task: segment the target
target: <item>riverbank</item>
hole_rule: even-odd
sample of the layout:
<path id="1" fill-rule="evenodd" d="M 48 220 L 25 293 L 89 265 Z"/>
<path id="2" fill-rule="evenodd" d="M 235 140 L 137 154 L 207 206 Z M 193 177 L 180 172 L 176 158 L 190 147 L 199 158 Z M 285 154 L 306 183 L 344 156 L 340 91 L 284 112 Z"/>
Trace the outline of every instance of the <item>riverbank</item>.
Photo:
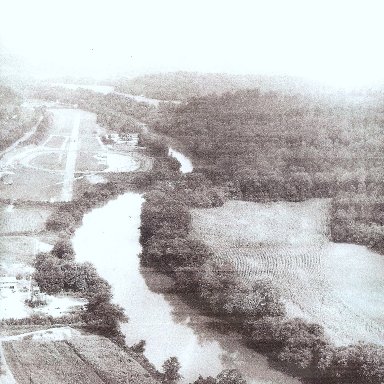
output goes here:
<path id="1" fill-rule="evenodd" d="M 187 383 L 197 379 L 198 375 L 215 376 L 224 369 L 237 368 L 251 383 L 297 383 L 297 381 L 271 369 L 268 365 L 267 359 L 241 345 L 240 336 L 228 335 L 224 336 L 208 328 L 213 318 L 201 316 L 197 311 L 187 305 L 175 295 L 153 292 L 148 287 L 146 282 L 149 273 L 154 278 L 159 278 L 164 283 L 164 277 L 148 270 L 145 272 L 146 278 L 141 275 L 138 255 L 142 250 L 139 242 L 140 230 L 139 232 L 141 207 L 144 201 L 140 194 L 128 192 L 109 202 L 104 206 L 84 215 L 82 227 L 76 231 L 73 240 L 77 262 L 90 262 L 94 264 L 99 274 L 112 285 L 113 295 L 113 302 L 123 307 L 130 318 L 128 323 L 121 326 L 128 345 L 135 344 L 142 339 L 146 341 L 145 355 L 159 370 L 164 360 L 173 355 L 177 357 L 181 365 L 182 382 Z M 110 223 L 108 227 L 104 226 L 106 222 Z"/>
<path id="2" fill-rule="evenodd" d="M 191 222 L 189 210 L 196 202 L 201 204 L 201 199 L 193 199 L 193 193 L 201 194 L 202 177 L 191 173 L 185 185 L 178 180 L 174 180 L 174 186 L 165 193 L 160 190 L 153 190 L 147 194 L 142 214 L 141 241 L 143 248 L 141 259 L 144 266 L 150 266 L 171 276 L 174 280 L 177 291 L 191 300 L 196 301 L 201 308 L 230 323 L 229 329 L 233 327 L 242 334 L 247 344 L 253 349 L 261 352 L 270 358 L 271 362 L 281 370 L 312 383 L 341 383 L 348 377 L 357 363 L 356 359 L 360 359 L 368 364 L 372 359 L 372 370 L 366 372 L 363 367 L 357 368 L 362 383 L 371 382 L 380 383 L 381 378 L 379 369 L 384 353 L 384 349 L 378 345 L 360 344 L 337 347 L 331 343 L 325 334 L 322 326 L 304 319 L 287 317 L 280 290 L 268 280 L 261 276 L 255 281 L 249 281 L 238 274 L 236 268 L 227 261 L 218 259 L 209 248 L 197 240 L 189 237 Z M 222 205 L 218 200 L 206 198 L 210 195 L 205 194 L 205 208 Z M 230 218 L 220 220 L 220 225 L 228 226 L 234 215 Z M 228 240 L 228 234 L 223 233 L 220 241 Z M 341 362 L 342 358 L 346 359 L 347 371 Z M 193 183 L 194 178 L 198 178 L 199 183 Z M 217 227 L 210 221 L 210 228 Z M 354 352 L 357 347 L 359 358 Z M 292 241 L 298 240 L 293 236 Z"/>

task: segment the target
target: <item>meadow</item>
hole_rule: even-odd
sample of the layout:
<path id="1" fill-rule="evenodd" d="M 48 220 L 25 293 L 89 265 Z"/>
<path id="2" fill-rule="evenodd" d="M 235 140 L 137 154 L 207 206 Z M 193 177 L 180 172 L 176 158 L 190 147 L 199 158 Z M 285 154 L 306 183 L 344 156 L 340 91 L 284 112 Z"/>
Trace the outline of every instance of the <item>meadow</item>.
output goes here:
<path id="1" fill-rule="evenodd" d="M 193 236 L 201 240 L 212 249 L 216 257 L 222 264 L 231 263 L 243 280 L 251 282 L 261 278 L 269 280 L 280 292 L 289 317 L 299 317 L 323 325 L 326 333 L 337 346 L 360 341 L 384 343 L 384 318 L 381 312 L 380 299 L 384 293 L 383 279 L 380 273 L 384 266 L 384 260 L 382 256 L 371 251 L 364 247 L 350 244 L 337 244 L 330 242 L 328 233 L 329 207 L 329 199 L 315 199 L 298 203 L 283 202 L 265 203 L 257 203 L 241 201 L 230 201 L 218 208 L 192 210 Z"/>

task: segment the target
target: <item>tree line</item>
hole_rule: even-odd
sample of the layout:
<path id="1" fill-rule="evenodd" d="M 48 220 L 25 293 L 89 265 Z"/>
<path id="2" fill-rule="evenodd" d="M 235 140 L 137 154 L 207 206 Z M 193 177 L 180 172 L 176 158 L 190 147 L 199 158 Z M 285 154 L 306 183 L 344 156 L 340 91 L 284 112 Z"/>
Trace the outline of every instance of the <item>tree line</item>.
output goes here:
<path id="1" fill-rule="evenodd" d="M 171 173 L 167 180 L 159 179 L 152 181 L 150 189 L 146 194 L 141 216 L 141 243 L 143 248 L 140 256 L 142 265 L 152 267 L 171 276 L 175 282 L 175 289 L 178 293 L 187 297 L 189 301 L 226 321 L 229 326 L 240 332 L 248 346 L 267 355 L 274 365 L 294 376 L 298 376 L 308 383 L 324 384 L 355 383 L 380 384 L 384 379 L 384 348 L 378 345 L 361 343 L 342 347 L 338 347 L 332 344 L 325 334 L 322 326 L 298 318 L 288 319 L 278 290 L 269 280 L 259 280 L 250 284 L 246 283 L 239 277 L 231 264 L 218 260 L 208 247 L 200 241 L 191 237 L 191 217 L 189 210 L 194 207 L 202 205 L 200 198 L 194 198 L 194 193 L 198 195 L 213 187 L 213 182 L 201 173 L 193 172 L 189 174 Z M 226 185 L 220 189 L 221 198 L 209 198 L 209 193 L 205 192 L 206 199 L 203 206 L 210 207 L 221 205 L 232 193 Z M 217 379 L 200 377 L 195 383 L 215 383 Z"/>
<path id="2" fill-rule="evenodd" d="M 177 139 L 182 143 L 198 166 L 198 171 L 202 173 L 216 185 L 229 185 L 234 198 L 255 201 L 281 200 L 300 201 L 310 198 L 332 198 L 331 235 L 334 241 L 357 242 L 384 252 L 383 243 L 379 238 L 383 232 L 384 208 L 382 201 L 384 190 L 384 114 L 384 98 L 382 94 L 373 94 L 359 104 L 351 101 L 304 95 L 289 95 L 276 92 L 261 92 L 256 89 L 223 94 L 192 98 L 179 105 L 163 106 L 152 123 L 156 131 Z"/>

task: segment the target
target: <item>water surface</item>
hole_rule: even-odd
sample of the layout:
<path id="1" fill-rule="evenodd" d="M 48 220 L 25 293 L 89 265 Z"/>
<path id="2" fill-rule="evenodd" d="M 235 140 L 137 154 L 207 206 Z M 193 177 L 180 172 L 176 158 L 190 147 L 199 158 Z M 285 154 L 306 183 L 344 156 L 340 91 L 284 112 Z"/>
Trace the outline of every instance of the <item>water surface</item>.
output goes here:
<path id="1" fill-rule="evenodd" d="M 192 162 L 189 158 L 182 153 L 178 151 L 177 151 L 170 147 L 169 150 L 168 155 L 175 158 L 179 161 L 181 165 L 180 170 L 183 173 L 189 173 L 193 171 L 193 167 Z"/>
<path id="2" fill-rule="evenodd" d="M 76 231 L 73 241 L 78 261 L 89 261 L 95 265 L 100 275 L 110 283 L 113 289 L 114 301 L 124 307 L 130 319 L 122 328 L 126 336 L 127 344 L 131 345 L 142 339 L 147 341 L 145 355 L 160 369 L 163 362 L 170 356 L 177 356 L 182 366 L 181 373 L 184 377 L 183 383 L 187 383 L 196 379 L 198 374 L 215 376 L 224 368 L 238 368 L 251 384 L 297 384 L 297 381 L 269 368 L 265 358 L 241 345 L 236 335 L 224 335 L 208 329 L 202 322 L 205 318 L 177 298 L 155 293 L 148 288 L 140 271 L 138 254 L 141 250 L 139 239 L 140 214 L 143 201 L 141 194 L 127 193 L 112 201 L 103 207 L 95 209 L 84 216 L 82 227 Z"/>

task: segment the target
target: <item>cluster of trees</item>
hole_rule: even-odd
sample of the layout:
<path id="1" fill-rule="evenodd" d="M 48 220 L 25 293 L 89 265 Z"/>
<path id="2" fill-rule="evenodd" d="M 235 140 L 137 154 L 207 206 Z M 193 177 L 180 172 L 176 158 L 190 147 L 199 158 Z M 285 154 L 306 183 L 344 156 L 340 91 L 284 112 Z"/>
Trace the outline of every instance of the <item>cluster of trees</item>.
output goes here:
<path id="1" fill-rule="evenodd" d="M 43 113 L 42 109 L 37 109 L 31 111 L 21 107 L 22 97 L 11 88 L 0 84 L 0 150 L 5 149 L 21 137 L 35 124 Z M 48 123 L 48 120 L 43 123 Z"/>
<path id="2" fill-rule="evenodd" d="M 156 131 L 177 139 L 183 143 L 188 152 L 199 165 L 199 170 L 216 185 L 229 185 L 234 197 L 249 200 L 282 200 L 298 201 L 314 197 L 335 198 L 333 213 L 331 219 L 332 238 L 337 241 L 354 241 L 384 251 L 382 242 L 377 240 L 383 232 L 384 207 L 380 199 L 384 192 L 384 136 L 382 111 L 383 100 L 381 95 L 371 95 L 365 102 L 355 103 L 334 98 L 317 98 L 300 95 L 286 95 L 275 92 L 263 93 L 255 89 L 223 94 L 192 98 L 177 106 L 163 106 L 153 124 Z"/>
<path id="3" fill-rule="evenodd" d="M 384 253 L 384 203 L 382 195 L 361 192 L 359 193 L 340 194 L 332 199 L 331 216 L 331 233 L 333 241 L 350 242 L 367 246 L 381 253 Z"/>
<path id="4" fill-rule="evenodd" d="M 244 323 L 243 331 L 248 341 L 254 348 L 267 354 L 285 370 L 294 375 L 308 380 L 308 382 L 321 384 L 328 383 L 333 384 L 344 383 L 377 384 L 384 381 L 384 347 L 372 344 L 360 344 L 341 347 L 336 347 L 329 342 L 325 336 L 323 329 L 319 325 L 308 323 L 300 319 L 282 319 L 270 317 L 266 317 Z"/>
<path id="5" fill-rule="evenodd" d="M 154 266 L 159 270 L 166 272 L 174 272 L 180 267 L 197 266 L 201 266 L 207 251 L 205 246 L 197 241 L 192 241 L 187 237 L 191 226 L 191 218 L 187 206 L 183 203 L 173 198 L 169 192 L 153 190 L 145 195 L 146 201 L 143 207 L 141 215 L 141 233 L 140 242 L 144 246 L 141 256 L 142 264 L 148 266 Z"/>
<path id="6" fill-rule="evenodd" d="M 246 380 L 244 379 L 239 371 L 235 369 L 226 369 L 221 372 L 214 378 L 210 376 L 204 379 L 201 375 L 191 384 L 246 384 Z M 166 360 L 162 366 L 163 370 L 163 374 L 161 375 L 160 380 L 165 384 L 174 384 L 178 382 L 182 377 L 179 372 L 181 367 L 177 357 L 171 357 Z"/>
<path id="7" fill-rule="evenodd" d="M 235 369 L 226 369 L 228 370 L 224 370 L 220 373 L 214 378 L 210 376 L 206 378 L 204 378 L 201 376 L 191 384 L 246 384 L 246 380 L 242 377 L 241 373 Z"/>
<path id="8" fill-rule="evenodd" d="M 126 184 L 122 176 L 121 181 L 120 181 L 97 184 L 88 186 L 86 191 L 78 198 L 70 202 L 60 204 L 54 212 L 48 218 L 45 225 L 47 230 L 58 232 L 62 231 L 70 234 L 74 232 L 81 222 L 84 214 L 92 208 L 101 203 L 105 202 L 114 197 L 115 197 L 127 189 L 128 184 Z"/>
<path id="9" fill-rule="evenodd" d="M 40 107 L 35 109 L 35 116 L 32 123 L 37 125 L 36 129 L 34 133 L 29 139 L 24 142 L 24 144 L 37 144 L 41 142 L 46 135 L 48 131 L 52 125 L 52 114 L 47 111 L 45 107 Z"/>
<path id="10" fill-rule="evenodd" d="M 165 183 L 161 179 L 152 185 L 152 190 L 146 194 L 146 201 L 142 209 L 141 243 L 143 247 L 141 258 L 143 264 L 152 266 L 172 276 L 175 281 L 175 287 L 182 295 L 187 295 L 199 305 L 224 319 L 241 332 L 246 343 L 251 347 L 266 354 L 281 369 L 315 384 L 363 383 L 376 384 L 382 383 L 384 379 L 384 348 L 376 345 L 364 344 L 351 345 L 346 347 L 336 347 L 327 339 L 321 326 L 299 319 L 288 319 L 278 292 L 271 282 L 262 280 L 249 284 L 240 279 L 230 264 L 218 260 L 204 244 L 190 237 L 191 223 L 190 208 L 195 206 L 195 199 L 189 197 L 195 193 L 199 194 L 200 188 L 213 189 L 213 184 L 203 173 L 193 173 L 186 175 L 176 174 Z M 200 378 L 195 383 L 218 383 L 219 378 Z M 232 194 L 227 187 L 221 189 L 224 199 Z M 210 199 L 206 207 L 215 206 L 218 200 Z"/>
<path id="11" fill-rule="evenodd" d="M 74 260 L 74 251 L 71 244 L 68 240 L 62 240 L 57 242 L 51 252 L 47 253 L 41 253 L 37 255 L 34 263 L 35 271 L 33 277 L 42 291 L 51 294 L 56 294 L 64 291 L 77 294 L 87 299 L 87 303 L 81 317 L 90 329 L 108 337 L 120 345 L 124 345 L 124 336 L 120 330 L 120 322 L 124 322 L 128 320 L 122 308 L 115 304 L 111 303 L 112 296 L 110 284 L 100 277 L 92 264 L 88 263 L 79 263 Z"/>

